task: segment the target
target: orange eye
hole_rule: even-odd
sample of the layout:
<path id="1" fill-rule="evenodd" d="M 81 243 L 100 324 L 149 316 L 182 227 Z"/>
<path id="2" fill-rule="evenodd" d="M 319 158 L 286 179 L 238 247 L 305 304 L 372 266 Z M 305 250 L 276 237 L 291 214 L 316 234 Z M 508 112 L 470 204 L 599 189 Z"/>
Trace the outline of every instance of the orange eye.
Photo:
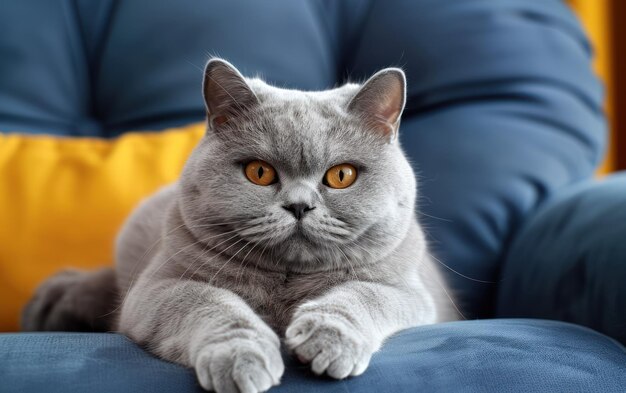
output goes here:
<path id="1" fill-rule="evenodd" d="M 245 172 L 246 176 L 252 183 L 263 186 L 268 186 L 276 181 L 276 173 L 274 168 L 265 161 L 255 160 L 248 163 L 245 168 Z"/>
<path id="2" fill-rule="evenodd" d="M 325 184 L 332 188 L 339 189 L 347 188 L 355 182 L 357 176 L 357 172 L 356 168 L 352 165 L 348 164 L 340 164 L 330 168 L 326 173 L 324 178 Z"/>

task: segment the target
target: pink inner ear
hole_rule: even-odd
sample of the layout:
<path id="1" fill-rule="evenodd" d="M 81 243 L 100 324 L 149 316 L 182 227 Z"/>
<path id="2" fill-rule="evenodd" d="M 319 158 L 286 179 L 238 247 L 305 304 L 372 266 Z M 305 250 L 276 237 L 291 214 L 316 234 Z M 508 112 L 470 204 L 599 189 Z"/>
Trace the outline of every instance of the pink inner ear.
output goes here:
<path id="1" fill-rule="evenodd" d="M 401 70 L 395 69 L 396 70 L 389 69 L 377 73 L 366 82 L 349 104 L 348 109 L 363 118 L 369 125 L 373 129 L 384 135 L 394 138 L 397 131 L 397 126 L 404 106 L 405 92 L 405 80 L 404 75 Z"/>
<path id="2" fill-rule="evenodd" d="M 386 136 L 390 136 L 394 134 L 395 129 L 394 125 L 387 121 L 382 119 L 370 123 L 370 127 L 375 130 Z"/>
<path id="3" fill-rule="evenodd" d="M 386 87 L 386 93 L 381 101 L 379 110 L 380 116 L 384 117 L 389 124 L 394 125 L 398 120 L 401 114 L 404 96 L 403 87 L 402 83 L 395 78 L 390 81 Z"/>
<path id="4" fill-rule="evenodd" d="M 395 103 L 394 104 L 387 107 L 382 110 L 381 111 L 381 115 L 385 120 L 388 124 L 394 125 L 399 117 L 401 112 L 397 109 L 398 105 L 399 104 Z"/>
<path id="5" fill-rule="evenodd" d="M 386 135 L 390 135 L 394 133 L 396 124 L 401 114 L 401 110 L 397 109 L 402 105 L 399 101 L 392 96 L 388 96 L 379 103 L 370 115 L 373 115 L 373 128 Z"/>
<path id="6" fill-rule="evenodd" d="M 220 115 L 213 118 L 213 124 L 217 126 L 221 125 L 227 122 L 228 121 L 228 117 L 224 115 Z"/>

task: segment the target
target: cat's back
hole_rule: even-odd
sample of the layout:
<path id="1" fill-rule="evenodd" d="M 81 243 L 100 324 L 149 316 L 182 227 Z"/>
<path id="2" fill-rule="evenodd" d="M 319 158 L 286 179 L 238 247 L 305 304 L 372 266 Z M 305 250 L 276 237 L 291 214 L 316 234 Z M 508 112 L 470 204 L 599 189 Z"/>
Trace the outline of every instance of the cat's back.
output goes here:
<path id="1" fill-rule="evenodd" d="M 164 228 L 166 215 L 178 192 L 178 183 L 174 183 L 162 188 L 139 204 L 132 213 L 123 226 L 117 238 L 115 248 L 115 258 L 118 286 L 122 291 L 126 291 L 131 283 L 148 264 L 159 249 Z"/>

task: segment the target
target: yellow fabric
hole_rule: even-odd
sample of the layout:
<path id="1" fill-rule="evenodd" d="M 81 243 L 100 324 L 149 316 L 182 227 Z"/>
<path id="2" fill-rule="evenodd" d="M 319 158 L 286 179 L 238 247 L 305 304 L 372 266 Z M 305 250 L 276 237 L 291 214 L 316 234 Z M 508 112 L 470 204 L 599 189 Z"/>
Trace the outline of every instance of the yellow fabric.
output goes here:
<path id="1" fill-rule="evenodd" d="M 611 3 L 615 1 L 624 1 L 622 0 L 568 0 L 569 3 L 580 18 L 583 25 L 593 45 L 595 57 L 594 62 L 594 70 L 603 81 L 606 88 L 606 100 L 605 107 L 610 124 L 614 124 L 614 118 L 615 114 L 614 109 L 614 81 L 612 65 L 614 60 L 612 49 L 612 32 Z M 616 153 L 613 141 L 615 137 L 613 127 L 611 127 L 610 142 L 605 159 L 598 171 L 599 174 L 608 174 L 616 169 Z"/>
<path id="2" fill-rule="evenodd" d="M 197 125 L 151 133 L 128 133 L 116 139 L 68 138 L 14 134 L 0 134 L 0 331 L 17 330 L 20 310 L 42 280 L 64 267 L 92 268 L 112 264 L 114 238 L 124 220 L 139 200 L 177 178 L 187 157 L 204 133 L 204 125 Z"/>

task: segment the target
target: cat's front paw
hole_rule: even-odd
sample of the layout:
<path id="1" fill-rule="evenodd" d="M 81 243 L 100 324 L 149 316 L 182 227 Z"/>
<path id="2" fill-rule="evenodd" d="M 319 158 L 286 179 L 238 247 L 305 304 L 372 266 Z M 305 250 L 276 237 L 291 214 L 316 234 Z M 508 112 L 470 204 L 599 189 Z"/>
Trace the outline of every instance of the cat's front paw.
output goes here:
<path id="1" fill-rule="evenodd" d="M 311 370 L 318 375 L 325 372 L 330 376 L 337 379 L 360 375 L 366 370 L 373 352 L 372 346 L 359 330 L 354 327 L 351 323 L 340 317 L 319 312 L 306 312 L 296 315 L 286 331 L 285 337 L 287 346 L 296 354 L 299 360 L 305 363 L 311 363 Z"/>
<path id="2" fill-rule="evenodd" d="M 284 371 L 284 366 L 280 351 L 280 345 L 277 338 L 271 340 L 255 337 L 238 337 L 219 343 L 211 343 L 199 351 L 195 365 L 196 374 L 201 385 L 204 389 L 221 393 L 252 393 L 263 392 L 278 384 Z"/>

